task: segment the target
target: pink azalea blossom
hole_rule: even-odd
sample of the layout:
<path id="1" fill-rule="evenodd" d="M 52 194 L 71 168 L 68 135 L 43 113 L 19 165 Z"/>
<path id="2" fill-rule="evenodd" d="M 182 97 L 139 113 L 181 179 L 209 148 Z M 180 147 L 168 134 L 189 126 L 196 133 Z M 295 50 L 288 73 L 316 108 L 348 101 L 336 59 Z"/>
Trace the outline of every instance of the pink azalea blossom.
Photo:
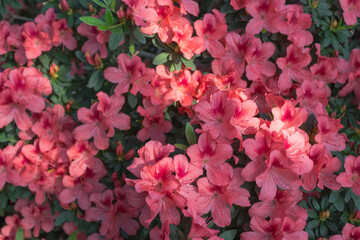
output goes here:
<path id="1" fill-rule="evenodd" d="M 356 227 L 353 225 L 349 223 L 346 223 L 346 224 L 342 230 L 342 234 L 340 235 L 335 235 L 329 238 L 329 240 L 346 240 L 359 239 L 360 237 L 360 227 Z"/>
<path id="2" fill-rule="evenodd" d="M 238 168 L 234 169 L 234 174 L 231 180 L 227 185 L 223 186 L 219 186 L 211 184 L 206 177 L 200 178 L 197 182 L 199 189 L 200 198 L 197 199 L 195 205 L 199 210 L 200 213 L 204 214 L 210 211 L 213 218 L 214 223 L 220 227 L 224 227 L 230 224 L 231 220 L 230 208 L 231 208 L 233 203 L 234 204 L 245 207 L 250 205 L 249 199 L 250 195 L 246 189 L 240 188 L 244 180 L 241 176 L 242 169 Z"/>
<path id="3" fill-rule="evenodd" d="M 360 17 L 360 1 L 358 0 L 340 0 L 340 3 L 341 7 L 344 11 L 343 16 L 347 25 L 353 25 L 357 23 L 357 18 Z"/>
<path id="4" fill-rule="evenodd" d="M 204 39 L 206 48 L 209 53 L 214 57 L 219 58 L 217 57 L 222 57 L 225 53 L 225 46 L 219 41 L 227 34 L 227 27 L 225 19 L 225 14 L 222 13 L 215 9 L 214 9 L 212 14 L 209 13 L 204 16 L 203 20 L 198 20 L 194 23 L 194 27 L 198 36 Z"/>
<path id="5" fill-rule="evenodd" d="M 232 174 L 232 167 L 227 163 L 224 162 L 231 158 L 233 154 L 233 150 L 230 144 L 222 143 L 218 144 L 215 140 L 213 140 L 209 134 L 204 133 L 199 136 L 198 144 L 191 145 L 187 150 L 187 154 L 189 155 L 192 164 L 201 169 L 204 167 L 207 172 L 207 176 L 210 182 L 219 186 L 223 186 L 229 184 Z"/>
<path id="6" fill-rule="evenodd" d="M 120 228 L 124 230 L 127 234 L 131 235 L 135 235 L 139 227 L 138 222 L 133 218 L 137 217 L 138 213 L 125 204 L 122 200 L 118 200 L 113 203 L 114 198 L 112 190 L 108 189 L 102 193 L 93 193 L 90 198 L 91 201 L 95 203 L 96 207 L 91 207 L 86 210 L 85 217 L 86 221 L 101 221 L 100 233 L 104 236 L 111 239 L 119 236 Z"/>
<path id="7" fill-rule="evenodd" d="M 34 59 L 40 56 L 43 51 L 49 51 L 52 47 L 51 43 L 51 39 L 49 37 L 48 33 L 42 31 L 32 22 L 26 22 L 24 25 L 24 29 L 22 33 L 23 37 L 25 38 L 24 43 L 25 52 L 27 59 Z"/>
<path id="8" fill-rule="evenodd" d="M 109 97 L 106 93 L 100 91 L 97 95 L 99 100 L 99 102 L 93 104 L 90 109 L 82 108 L 78 109 L 78 117 L 84 124 L 74 129 L 74 135 L 77 140 L 86 140 L 94 136 L 94 142 L 96 147 L 100 150 L 106 150 L 109 146 L 109 137 L 114 136 L 115 132 L 114 128 L 122 130 L 126 130 L 130 128 L 130 117 L 123 113 L 119 113 L 125 101 L 124 96 L 119 96 L 113 95 Z"/>
<path id="9" fill-rule="evenodd" d="M 340 173 L 340 175 L 336 178 L 337 182 L 341 184 L 342 187 L 346 187 L 351 188 L 354 193 L 358 195 L 360 195 L 360 177 L 359 179 L 360 173 L 360 157 L 351 156 L 347 156 L 345 160 L 345 172 Z"/>

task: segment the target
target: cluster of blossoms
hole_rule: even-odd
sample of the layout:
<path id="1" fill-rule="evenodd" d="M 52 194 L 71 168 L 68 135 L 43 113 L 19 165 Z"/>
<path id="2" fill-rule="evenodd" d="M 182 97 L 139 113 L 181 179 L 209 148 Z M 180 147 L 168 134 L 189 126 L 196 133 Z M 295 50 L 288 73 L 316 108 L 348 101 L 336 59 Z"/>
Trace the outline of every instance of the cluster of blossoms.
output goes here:
<path id="1" fill-rule="evenodd" d="M 53 201 L 57 200 L 63 210 L 75 212 L 82 221 L 98 223 L 98 232 L 89 236 L 73 221 L 65 222 L 62 227 L 67 236 L 77 231 L 77 239 L 121 239 L 128 235 L 136 235 L 141 226 L 151 229 L 149 233 L 151 239 L 169 239 L 171 225 L 179 225 L 184 217 L 192 219 L 187 239 L 199 239 L 220 240 L 220 229 L 231 225 L 233 205 L 249 208 L 250 228 L 240 234 L 241 239 L 307 239 L 308 233 L 304 230 L 309 214 L 298 203 L 308 197 L 301 189 L 311 192 L 316 188 L 337 191 L 344 186 L 360 196 L 360 157 L 347 156 L 344 164 L 345 172 L 338 173 L 342 166 L 341 160 L 331 154 L 346 149 L 347 136 L 339 132 L 344 126 L 326 110 L 332 91 L 329 84 L 338 84 L 342 87 L 338 94 L 342 97 L 354 92 L 353 104 L 360 108 L 360 49 L 352 49 L 348 62 L 339 56 L 325 57 L 320 54 L 320 44 L 315 44 L 317 52 L 311 55 L 313 35 L 308 31 L 312 24 L 311 15 L 304 13 L 301 5 L 285 4 L 285 0 L 231 0 L 231 6 L 236 10 L 245 9 L 251 18 L 244 30 L 228 31 L 225 14 L 216 9 L 192 23 L 186 15 L 199 16 L 199 6 L 194 0 L 123 0 L 124 4 L 116 14 L 121 21 L 131 20 L 144 34 L 153 35 L 188 60 L 206 51 L 213 57 L 208 73 L 184 67 L 173 71 L 163 64 L 151 69 L 135 54 L 120 53 L 116 58 L 117 66 L 103 65 L 103 59 L 109 58 L 108 43 L 112 33 L 84 23 L 77 26 L 78 40 L 65 19 L 57 19 L 53 8 L 23 25 L 11 25 L 6 21 L 0 21 L 0 56 L 14 52 L 14 59 L 20 67 L 0 71 L 0 129 L 14 122 L 18 129 L 16 146 L 9 145 L 0 150 L 0 191 L 6 184 L 27 188 L 34 194 L 33 198 L 16 200 L 13 215 L 7 216 L 0 232 L 0 239 L 14 239 L 18 229 L 22 227 L 25 238 L 39 237 L 42 231 L 49 233 L 54 229 L 54 222 L 62 212 L 51 210 Z M 77 50 L 81 36 L 86 38 L 81 48 L 87 62 L 97 69 L 103 69 L 103 76 L 113 88 L 110 94 L 100 90 L 96 95 L 97 100 L 87 107 L 80 107 L 72 118 L 61 104 L 52 104 L 47 97 L 53 93 L 50 79 L 32 65 L 41 54 L 61 45 L 71 51 Z M 146 143 L 125 153 L 121 142 L 117 143 L 116 157 L 128 160 L 132 159 L 122 174 L 110 173 L 99 156 L 111 147 L 111 140 L 117 131 L 132 130 L 132 115 L 121 112 L 126 102 L 125 95 L 129 94 L 142 96 L 142 106 L 137 107 L 136 112 L 143 119 L 141 128 L 136 133 L 137 140 Z M 170 105 L 181 106 L 176 109 L 189 118 L 198 135 L 197 141 L 180 153 L 173 144 L 169 144 L 167 137 L 173 128 L 173 123 L 164 114 Z M 257 35 L 263 30 L 283 35 L 289 43 L 282 55 L 272 59 L 277 47 L 271 42 L 263 42 Z M 355 24 L 360 13 L 360 1 L 341 0 L 346 24 Z M 341 235 L 332 236 L 330 240 L 360 239 L 360 229 L 347 222 Z M 243 184 L 252 182 L 256 185 L 255 195 Z M 316 122 L 310 130 L 305 127 L 310 120 Z"/>

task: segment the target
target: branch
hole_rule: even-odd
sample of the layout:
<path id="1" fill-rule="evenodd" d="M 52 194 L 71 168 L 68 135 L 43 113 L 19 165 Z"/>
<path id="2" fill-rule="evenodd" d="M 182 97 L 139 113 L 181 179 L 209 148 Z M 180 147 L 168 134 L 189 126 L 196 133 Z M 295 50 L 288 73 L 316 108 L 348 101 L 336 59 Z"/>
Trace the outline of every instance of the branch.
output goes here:
<path id="1" fill-rule="evenodd" d="M 19 16 L 9 11 L 8 13 L 11 15 L 12 19 L 15 19 L 23 21 L 33 21 L 33 19 L 25 17 Z"/>

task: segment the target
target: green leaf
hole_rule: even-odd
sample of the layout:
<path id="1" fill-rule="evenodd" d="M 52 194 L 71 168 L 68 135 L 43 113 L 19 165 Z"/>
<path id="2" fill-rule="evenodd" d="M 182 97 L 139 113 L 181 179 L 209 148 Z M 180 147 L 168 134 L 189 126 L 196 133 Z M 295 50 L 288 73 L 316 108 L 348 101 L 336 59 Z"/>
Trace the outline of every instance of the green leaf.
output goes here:
<path id="1" fill-rule="evenodd" d="M 22 8 L 22 4 L 19 2 L 15 0 L 7 0 L 7 4 L 8 4 L 13 8 L 17 9 L 21 9 Z"/>
<path id="2" fill-rule="evenodd" d="M 7 9 L 5 5 L 4 1 L 0 1 L 0 14 L 4 19 L 6 17 L 7 13 Z"/>
<path id="3" fill-rule="evenodd" d="M 63 211 L 59 214 L 55 220 L 54 225 L 56 227 L 60 226 L 66 221 L 71 218 L 72 218 L 72 212 L 70 211 L 65 210 Z"/>
<path id="4" fill-rule="evenodd" d="M 94 88 L 97 84 L 98 80 L 99 82 L 100 76 L 100 70 L 95 70 L 97 71 L 94 71 L 91 75 L 89 79 L 88 86 L 90 88 Z"/>
<path id="5" fill-rule="evenodd" d="M 83 16 L 85 17 L 80 17 L 79 19 L 84 22 L 91 26 L 104 26 L 102 27 L 109 26 L 106 23 L 101 20 L 97 18 L 88 16 Z"/>
<path id="6" fill-rule="evenodd" d="M 156 65 L 160 65 L 166 63 L 168 60 L 169 53 L 165 52 L 162 52 L 153 59 L 153 64 Z"/>
<path id="7" fill-rule="evenodd" d="M 327 196 L 323 196 L 321 199 L 321 204 L 320 202 L 321 206 L 321 210 L 326 210 L 328 206 L 328 197 Z"/>
<path id="8" fill-rule="evenodd" d="M 317 219 L 318 217 L 318 216 L 317 212 L 309 209 L 307 210 L 308 216 L 309 218 L 313 219 Z"/>
<path id="9" fill-rule="evenodd" d="M 320 220 L 316 219 L 312 220 L 306 225 L 306 228 L 311 229 L 313 229 L 319 226 L 320 222 Z"/>
<path id="10" fill-rule="evenodd" d="M 344 209 L 344 201 L 342 197 L 338 197 L 340 198 L 336 198 L 338 199 L 333 203 L 335 208 L 340 212 L 342 212 Z"/>
<path id="11" fill-rule="evenodd" d="M 346 190 L 345 198 L 344 199 L 346 203 L 349 202 L 350 199 L 352 194 L 350 193 L 352 193 L 350 188 L 348 188 L 347 192 Z"/>
<path id="12" fill-rule="evenodd" d="M 93 2 L 94 2 L 98 5 L 103 8 L 107 8 L 107 6 L 105 4 L 98 0 L 93 0 Z"/>
<path id="13" fill-rule="evenodd" d="M 128 102 L 130 106 L 130 107 L 134 109 L 136 107 L 137 103 L 138 100 L 136 96 L 130 93 L 128 95 Z"/>
<path id="14" fill-rule="evenodd" d="M 19 228 L 18 229 L 15 236 L 15 240 L 24 240 L 24 232 L 22 228 L 21 227 Z"/>
<path id="15" fill-rule="evenodd" d="M 100 77 L 98 81 L 97 80 L 95 87 L 94 85 L 94 90 L 97 91 L 99 91 L 102 86 L 104 82 L 104 78 L 102 77 Z"/>
<path id="16" fill-rule="evenodd" d="M 315 211 L 320 211 L 320 206 L 318 202 L 315 198 L 309 198 L 309 202 L 312 206 Z"/>
<path id="17" fill-rule="evenodd" d="M 181 59 L 185 66 L 192 69 L 194 71 L 196 71 L 196 64 L 195 66 L 194 61 L 193 59 L 189 60 L 188 60 L 184 58 Z"/>
<path id="18" fill-rule="evenodd" d="M 121 42 L 124 38 L 124 34 L 122 32 L 121 34 L 117 32 L 112 32 L 112 33 L 109 39 L 108 44 L 110 50 L 112 51 L 116 50 Z"/>
<path id="19" fill-rule="evenodd" d="M 331 191 L 329 199 L 329 202 L 332 203 L 336 201 L 340 194 L 340 191 L 333 191 L 335 190 Z"/>
<path id="20" fill-rule="evenodd" d="M 176 147 L 183 150 L 184 151 L 186 151 L 188 147 L 188 146 L 181 144 L 175 144 L 175 148 Z"/>
<path id="21" fill-rule="evenodd" d="M 74 232 L 69 236 L 67 240 L 76 240 L 77 238 L 77 231 Z"/>
<path id="22" fill-rule="evenodd" d="M 114 32 L 118 33 L 122 35 L 126 35 L 125 34 L 123 30 L 123 27 L 121 26 L 119 26 L 115 28 L 111 28 L 110 31 L 114 33 Z"/>
<path id="23" fill-rule="evenodd" d="M 320 234 L 322 237 L 326 237 L 328 232 L 328 231 L 327 227 L 323 221 L 320 226 Z"/>
<path id="24" fill-rule="evenodd" d="M 359 196 L 352 192 L 352 198 L 354 202 L 357 209 L 360 209 L 360 196 Z"/>
<path id="25" fill-rule="evenodd" d="M 105 26 L 98 26 L 97 29 L 102 31 L 106 31 L 110 29 L 112 27 L 107 25 Z"/>
<path id="26" fill-rule="evenodd" d="M 6 208 L 8 202 L 8 198 L 4 190 L 1 192 L 0 193 L 0 207 L 4 208 L 2 209 Z"/>
<path id="27" fill-rule="evenodd" d="M 237 232 L 237 230 L 228 230 L 224 232 L 218 237 L 225 239 L 223 240 L 232 240 L 234 239 Z"/>
<path id="28" fill-rule="evenodd" d="M 40 61 L 43 66 L 47 69 L 49 69 L 51 59 L 50 58 L 47 54 L 42 54 L 39 58 Z"/>
<path id="29" fill-rule="evenodd" d="M 141 43 L 144 44 L 146 43 L 146 39 L 144 35 L 140 30 L 140 28 L 136 28 L 133 32 L 133 35 L 135 38 L 136 39 Z"/>
<path id="30" fill-rule="evenodd" d="M 188 121 L 186 124 L 185 130 L 185 134 L 187 139 L 187 142 L 191 145 L 196 144 L 196 137 L 195 132 L 193 128 Z"/>
<path id="31" fill-rule="evenodd" d="M 104 15 L 106 22 L 108 25 L 113 25 L 114 21 L 113 15 L 112 14 L 110 10 L 108 9 L 107 9 Z"/>
<path id="32" fill-rule="evenodd" d="M 135 47 L 134 44 L 130 44 L 129 47 L 129 52 L 133 55 L 135 51 Z"/>

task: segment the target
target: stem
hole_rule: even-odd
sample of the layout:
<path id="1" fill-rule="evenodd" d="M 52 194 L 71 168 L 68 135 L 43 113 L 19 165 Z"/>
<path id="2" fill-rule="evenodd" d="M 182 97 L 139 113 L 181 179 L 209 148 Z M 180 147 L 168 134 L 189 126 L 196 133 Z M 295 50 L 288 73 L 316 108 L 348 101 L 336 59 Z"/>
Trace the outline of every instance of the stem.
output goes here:
<path id="1" fill-rule="evenodd" d="M 9 11 L 8 13 L 11 15 L 12 19 L 16 19 L 24 21 L 33 21 L 33 19 L 25 17 L 19 16 Z"/>

